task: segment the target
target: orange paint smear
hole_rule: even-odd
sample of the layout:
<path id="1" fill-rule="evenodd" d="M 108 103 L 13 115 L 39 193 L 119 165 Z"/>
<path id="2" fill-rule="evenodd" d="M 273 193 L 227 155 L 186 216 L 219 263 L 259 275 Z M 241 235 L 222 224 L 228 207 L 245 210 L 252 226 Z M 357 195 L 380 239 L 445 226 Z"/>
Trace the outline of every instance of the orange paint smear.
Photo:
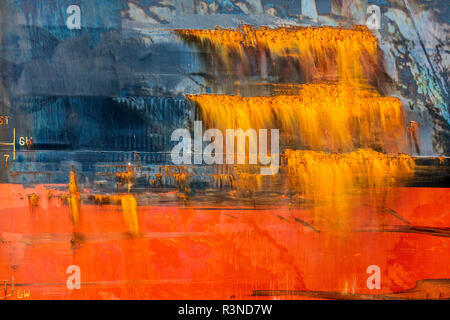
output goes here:
<path id="1" fill-rule="evenodd" d="M 422 283 L 413 291 L 417 281 L 427 279 L 450 279 L 450 238 L 413 233 L 391 232 L 358 232 L 365 228 L 377 228 L 402 224 L 399 220 L 372 207 L 366 207 L 364 195 L 353 194 L 353 202 L 362 204 L 354 210 L 358 213 L 353 220 L 352 232 L 344 237 L 320 228 L 314 221 L 314 209 L 279 206 L 250 210 L 215 207 L 141 206 L 138 215 L 142 237 L 127 238 L 128 228 L 120 208 L 112 205 L 84 205 L 77 231 L 84 236 L 74 243 L 70 208 L 54 198 L 46 199 L 44 185 L 29 190 L 16 185 L 1 184 L 0 190 L 0 239 L 0 279 L 10 280 L 13 275 L 17 285 L 14 295 L 7 299 L 19 299 L 18 290 L 29 290 L 29 299 L 306 299 L 317 298 L 312 293 L 301 296 L 277 295 L 262 297 L 253 296 L 254 290 L 305 290 L 375 295 L 382 294 L 405 298 L 449 298 L 448 285 L 434 285 L 428 282 Z M 414 225 L 445 228 L 450 224 L 449 205 L 450 190 L 442 188 L 394 188 L 395 197 L 387 198 L 383 205 L 397 212 Z M 366 267 L 373 264 L 381 267 L 382 288 L 375 292 L 366 287 Z M 78 265 L 81 269 L 81 290 L 68 290 L 65 284 L 68 276 L 65 271 L 69 265 Z M 26 195 L 33 192 L 42 199 L 33 213 L 29 209 Z M 296 219 L 312 224 L 320 233 L 298 223 Z M 6 203 L 15 203 L 15 209 L 11 210 Z M 18 195 L 24 196 L 24 200 L 16 200 Z"/>

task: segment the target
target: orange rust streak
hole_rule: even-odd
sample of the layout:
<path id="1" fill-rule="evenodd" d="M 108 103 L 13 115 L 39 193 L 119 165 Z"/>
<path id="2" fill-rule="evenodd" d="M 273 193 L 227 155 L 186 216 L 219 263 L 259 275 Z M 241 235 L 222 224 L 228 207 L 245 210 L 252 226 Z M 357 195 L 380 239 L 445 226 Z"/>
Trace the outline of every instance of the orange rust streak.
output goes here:
<path id="1" fill-rule="evenodd" d="M 175 31 L 186 39 L 191 40 L 202 46 L 209 44 L 217 49 L 228 70 L 232 70 L 234 66 L 230 56 L 230 52 L 237 52 L 244 59 L 244 48 L 268 49 L 272 56 L 287 57 L 297 57 L 299 61 L 311 75 L 319 73 L 329 73 L 337 67 L 339 81 L 353 83 L 365 83 L 364 78 L 371 75 L 365 75 L 361 62 L 367 56 L 376 62 L 378 46 L 376 37 L 365 27 L 359 25 L 353 29 L 346 29 L 330 27 L 321 27 L 317 28 L 307 27 L 285 27 L 273 29 L 266 27 L 255 28 L 251 26 L 244 25 L 235 30 L 217 28 L 213 30 L 181 29 Z"/>
<path id="2" fill-rule="evenodd" d="M 121 196 L 121 203 L 122 211 L 127 227 L 128 231 L 135 235 L 139 233 L 139 228 L 137 212 L 137 202 L 134 196 L 130 194 L 126 194 Z"/>
<path id="3" fill-rule="evenodd" d="M 408 155 L 391 156 L 368 149 L 360 149 L 349 153 L 339 154 L 335 153 L 331 154 L 323 152 L 314 151 L 286 150 L 285 155 L 287 163 L 289 178 L 294 185 L 302 191 L 305 195 L 312 196 L 317 200 L 324 199 L 334 195 L 357 188 L 371 188 L 378 190 L 382 188 L 391 186 L 396 179 L 413 176 L 415 164 L 412 158 Z"/>
<path id="4" fill-rule="evenodd" d="M 131 194 L 124 194 L 122 195 L 97 195 L 89 196 L 89 198 L 93 199 L 96 203 L 101 205 L 106 204 L 120 204 L 124 220 L 128 230 L 131 234 L 136 235 L 139 233 L 139 227 L 137 209 L 138 205 L 135 197 Z"/>
<path id="5" fill-rule="evenodd" d="M 331 229 L 347 234 L 350 230 L 353 223 L 355 210 L 359 204 L 352 199 L 353 194 L 368 193 L 368 199 L 374 207 L 383 207 L 386 196 L 392 195 L 392 187 L 399 184 L 400 179 L 413 177 L 415 164 L 412 158 L 407 155 L 390 156 L 368 149 L 359 149 L 359 150 L 343 154 L 319 152 L 315 151 L 285 150 L 285 156 L 287 163 L 289 189 L 297 191 L 300 197 L 313 203 L 315 215 L 314 221 L 323 228 Z M 329 206 L 324 209 L 323 204 Z"/>
<path id="6" fill-rule="evenodd" d="M 70 173 L 69 188 L 69 192 L 68 201 L 71 212 L 72 219 L 75 225 L 79 222 L 80 215 L 81 211 L 81 196 L 78 190 L 77 181 L 77 177 L 76 173 L 73 168 Z"/>
<path id="7" fill-rule="evenodd" d="M 210 127 L 214 127 L 224 130 L 230 128 L 254 129 L 267 128 L 279 128 L 281 133 L 289 140 L 299 139 L 301 145 L 314 149 L 329 151 L 350 151 L 357 147 L 382 147 L 383 151 L 392 152 L 404 151 L 407 145 L 406 132 L 404 124 L 402 105 L 399 99 L 388 97 L 381 97 L 376 91 L 356 90 L 349 86 L 343 86 L 320 84 L 299 86 L 299 95 L 283 95 L 268 97 L 246 97 L 226 95 L 188 95 L 189 100 L 196 101 L 202 111 L 203 119 Z"/>

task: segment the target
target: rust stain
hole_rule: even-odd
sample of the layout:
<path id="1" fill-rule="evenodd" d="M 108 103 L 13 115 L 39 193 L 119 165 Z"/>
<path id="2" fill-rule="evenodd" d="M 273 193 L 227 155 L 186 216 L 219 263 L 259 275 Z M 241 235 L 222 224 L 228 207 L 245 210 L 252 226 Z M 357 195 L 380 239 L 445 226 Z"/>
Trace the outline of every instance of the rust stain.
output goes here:
<path id="1" fill-rule="evenodd" d="M 365 26 L 357 26 L 351 29 L 328 27 L 282 27 L 278 28 L 260 27 L 256 28 L 249 25 L 242 25 L 235 30 L 218 28 L 211 30 L 183 29 L 175 30 L 179 35 L 201 47 L 212 47 L 230 75 L 235 67 L 234 56 L 240 57 L 241 61 L 245 60 L 246 50 L 253 49 L 261 55 L 267 50 L 270 57 L 291 57 L 297 59 L 307 77 L 314 79 L 319 75 L 319 79 L 337 80 L 343 83 L 350 83 L 354 85 L 367 85 L 369 79 L 373 76 L 379 59 L 377 39 Z"/>
<path id="2" fill-rule="evenodd" d="M 72 220 L 75 225 L 78 224 L 80 218 L 81 210 L 81 197 L 77 184 L 77 176 L 74 168 L 70 171 L 69 190 L 69 194 L 67 198 L 68 203 L 70 208 Z"/>
<path id="3" fill-rule="evenodd" d="M 209 127 L 213 127 L 223 130 L 231 128 L 253 129 L 268 128 L 279 128 L 284 138 L 284 142 L 296 141 L 306 148 L 337 152 L 342 151 L 350 151 L 357 147 L 380 147 L 383 151 L 393 152 L 406 151 L 407 143 L 402 106 L 399 98 L 381 97 L 376 91 L 356 90 L 349 86 L 343 86 L 323 84 L 299 85 L 299 95 L 282 95 L 267 97 L 246 97 L 227 95 L 187 95 L 190 100 L 197 102 L 202 112 L 202 118 Z"/>
<path id="4" fill-rule="evenodd" d="M 28 196 L 28 201 L 29 205 L 32 210 L 38 206 L 39 200 L 39 195 L 38 195 L 34 193 L 29 195 Z"/>

